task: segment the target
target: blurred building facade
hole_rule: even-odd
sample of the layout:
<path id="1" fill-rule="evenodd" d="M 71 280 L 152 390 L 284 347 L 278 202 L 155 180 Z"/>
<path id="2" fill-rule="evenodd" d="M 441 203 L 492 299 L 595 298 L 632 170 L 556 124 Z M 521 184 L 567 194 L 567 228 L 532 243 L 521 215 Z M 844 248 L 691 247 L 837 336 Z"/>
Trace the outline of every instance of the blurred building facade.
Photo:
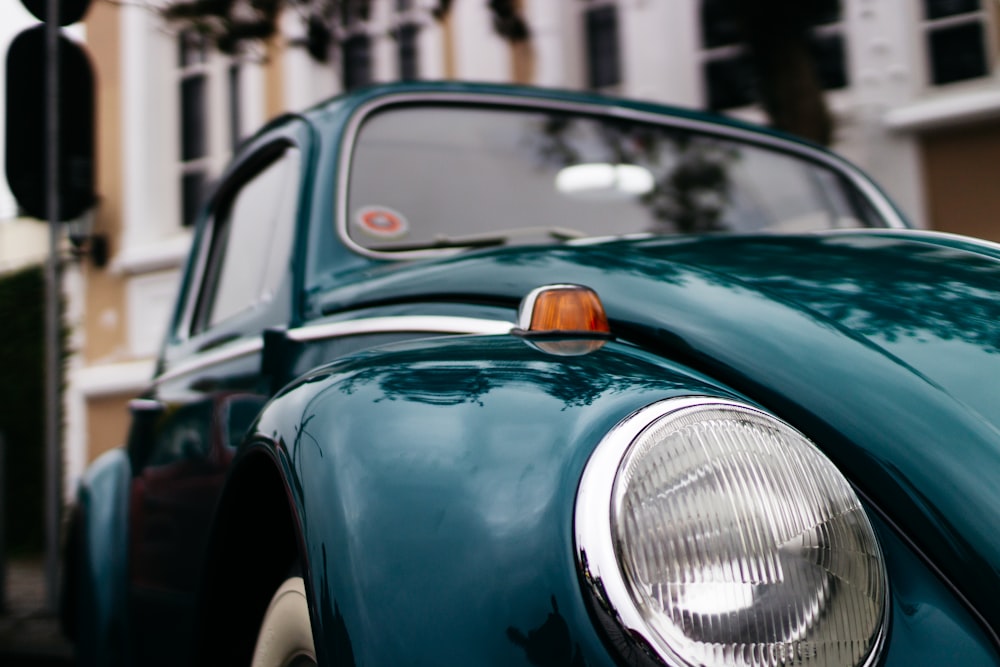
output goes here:
<path id="1" fill-rule="evenodd" d="M 308 33 L 293 11 L 283 18 L 281 38 L 239 58 L 224 57 L 167 25 L 149 7 L 134 3 L 94 3 L 86 20 L 86 38 L 98 75 L 98 187 L 102 200 L 94 215 L 95 229 L 110 240 L 110 263 L 101 269 L 85 262 L 68 278 L 78 351 L 70 369 L 67 403 L 67 477 L 70 484 L 98 454 L 124 441 L 128 419 L 125 403 L 150 381 L 204 187 L 221 171 L 238 142 L 278 112 L 300 109 L 353 86 L 403 79 L 461 79 L 586 89 L 733 114 L 748 120 L 765 121 L 757 106 L 744 50 L 729 27 L 715 19 L 713 0 L 519 0 L 531 32 L 530 41 L 512 46 L 494 33 L 486 0 L 455 0 L 444 22 L 431 16 L 437 0 L 373 0 L 371 13 L 343 24 L 324 64 L 308 55 Z M 869 171 L 917 225 L 1000 240 L 1000 188 L 995 186 L 1000 148 L 1000 5 L 992 0 L 840 0 L 814 32 L 816 53 L 837 126 L 834 148 Z"/>

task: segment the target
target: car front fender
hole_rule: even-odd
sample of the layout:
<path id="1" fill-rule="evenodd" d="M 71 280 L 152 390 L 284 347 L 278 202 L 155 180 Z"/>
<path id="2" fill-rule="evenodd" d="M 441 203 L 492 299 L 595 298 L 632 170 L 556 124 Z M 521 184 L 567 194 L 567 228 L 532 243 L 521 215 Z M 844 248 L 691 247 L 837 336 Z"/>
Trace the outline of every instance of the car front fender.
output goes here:
<path id="1" fill-rule="evenodd" d="M 77 660 L 79 665 L 119 665 L 125 663 L 127 640 L 127 604 L 128 498 L 131 475 L 131 465 L 125 450 L 118 448 L 107 452 L 94 461 L 80 483 L 73 519 L 76 524 L 72 528 L 75 537 L 66 567 L 73 569 L 67 578 L 74 583 L 74 593 L 70 598 L 73 608 L 65 611 L 75 619 L 77 642 Z"/>
<path id="2" fill-rule="evenodd" d="M 316 370 L 270 404 L 259 420 L 251 448 L 265 448 L 279 461 L 299 518 L 307 584 L 311 589 L 319 657 L 346 664 L 528 664 L 545 652 L 561 655 L 559 664 L 598 664 L 611 662 L 588 615 L 574 562 L 573 507 L 581 471 L 597 442 L 624 416 L 656 400 L 683 394 L 733 395 L 730 391 L 686 369 L 616 342 L 580 357 L 548 354 L 522 339 L 502 336 L 441 339 L 383 348 Z"/>
<path id="3" fill-rule="evenodd" d="M 629 345 L 610 341 L 588 355 L 558 356 L 514 336 L 443 338 L 374 349 L 317 369 L 294 383 L 264 409 L 230 479 L 220 543 L 244 545 L 216 560 L 234 575 L 223 593 L 240 601 L 215 608 L 208 618 L 232 618 L 241 604 L 262 610 L 280 581 L 294 571 L 305 576 L 319 664 L 484 664 L 619 665 L 625 650 L 641 663 L 642 652 L 592 597 L 576 561 L 573 510 L 581 473 L 595 447 L 617 423 L 643 406 L 669 397 L 699 395 L 747 399 L 695 371 Z M 962 656 L 965 664 L 994 664 L 997 655 L 989 637 L 963 603 L 897 531 L 876 513 L 873 521 L 887 559 L 891 600 L 883 665 L 901 667 L 943 651 Z M 216 646 L 230 646 L 242 641 L 237 632 Z M 233 540 L 233 525 L 250 538 Z M 267 593 L 244 594 L 253 585 Z M 218 621 L 209 626 L 222 638 Z"/>

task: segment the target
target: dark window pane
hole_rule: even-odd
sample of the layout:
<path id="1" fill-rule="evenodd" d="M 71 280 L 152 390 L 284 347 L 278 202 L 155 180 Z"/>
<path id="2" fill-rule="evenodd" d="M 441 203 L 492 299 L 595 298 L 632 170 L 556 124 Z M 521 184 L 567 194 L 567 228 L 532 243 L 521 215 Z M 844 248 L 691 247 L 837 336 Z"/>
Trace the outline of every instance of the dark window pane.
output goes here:
<path id="1" fill-rule="evenodd" d="M 838 22 L 842 17 L 841 0 L 816 0 L 814 25 L 823 25 Z"/>
<path id="2" fill-rule="evenodd" d="M 586 11 L 586 41 L 589 83 L 590 88 L 600 88 L 620 83 L 618 31 L 617 11 L 615 6 L 606 6 Z"/>
<path id="3" fill-rule="evenodd" d="M 348 90 L 371 83 L 371 72 L 370 39 L 365 35 L 354 35 L 343 42 L 343 75 L 344 87 Z"/>
<path id="4" fill-rule="evenodd" d="M 341 24 L 345 26 L 351 25 L 355 23 L 368 20 L 370 15 L 370 8 L 371 0 L 342 0 L 340 4 Z"/>
<path id="5" fill-rule="evenodd" d="M 399 75 L 400 79 L 405 81 L 414 80 L 419 77 L 417 39 L 419 32 L 418 26 L 411 24 L 400 26 L 397 36 L 398 43 Z"/>
<path id="6" fill-rule="evenodd" d="M 705 77 L 708 89 L 708 105 L 711 110 L 721 110 L 754 104 L 758 99 L 756 79 L 750 59 L 745 53 L 732 57 L 710 61 L 705 64 Z"/>
<path id="7" fill-rule="evenodd" d="M 206 154 L 205 100 L 206 84 L 205 76 L 200 74 L 183 78 L 181 82 L 181 158 L 183 162 L 199 158 Z"/>
<path id="8" fill-rule="evenodd" d="M 931 79 L 933 84 L 943 84 L 987 75 L 984 31 L 981 23 L 977 21 L 965 24 L 933 30 L 928 33 L 929 51 L 931 63 Z"/>
<path id="9" fill-rule="evenodd" d="M 195 223 L 205 192 L 206 178 L 204 171 L 191 171 L 182 174 L 182 226 L 189 226 Z"/>
<path id="10" fill-rule="evenodd" d="M 810 46 L 815 59 L 821 84 L 824 89 L 839 89 L 848 86 L 845 62 L 845 49 L 843 36 L 839 34 L 817 35 L 812 38 Z"/>
<path id="11" fill-rule="evenodd" d="M 240 67 L 236 64 L 229 66 L 228 75 L 229 111 L 231 149 L 235 151 L 242 137 L 241 119 L 241 88 Z"/>
<path id="12" fill-rule="evenodd" d="M 188 30 L 180 33 L 178 40 L 178 65 L 182 68 L 205 62 L 207 54 L 203 37 L 199 34 L 193 31 Z"/>
<path id="13" fill-rule="evenodd" d="M 701 20 L 702 44 L 704 48 L 711 48 L 738 43 L 742 40 L 741 28 L 738 19 L 729 8 L 729 0 L 703 0 L 701 7 Z"/>
<path id="14" fill-rule="evenodd" d="M 927 19 L 933 19 L 965 13 L 978 11 L 980 8 L 980 4 L 979 0 L 925 0 L 923 1 L 925 15 Z"/>

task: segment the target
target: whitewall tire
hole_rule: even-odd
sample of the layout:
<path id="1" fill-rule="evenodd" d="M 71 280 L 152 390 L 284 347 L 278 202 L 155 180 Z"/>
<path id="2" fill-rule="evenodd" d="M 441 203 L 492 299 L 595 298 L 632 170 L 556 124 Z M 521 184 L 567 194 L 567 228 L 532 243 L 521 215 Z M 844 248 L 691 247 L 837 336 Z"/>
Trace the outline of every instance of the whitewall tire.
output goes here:
<path id="1" fill-rule="evenodd" d="M 273 596 L 264 617 L 257 639 L 251 667 L 288 667 L 294 665 L 316 665 L 316 660 L 308 607 L 303 578 L 297 576 L 286 579 Z"/>

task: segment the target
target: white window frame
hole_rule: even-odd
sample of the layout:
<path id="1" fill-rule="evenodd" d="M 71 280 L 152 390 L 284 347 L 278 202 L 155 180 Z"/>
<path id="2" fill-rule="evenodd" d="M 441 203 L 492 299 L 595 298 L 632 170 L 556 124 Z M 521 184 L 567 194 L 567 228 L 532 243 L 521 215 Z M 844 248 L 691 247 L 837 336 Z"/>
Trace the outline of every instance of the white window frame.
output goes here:
<path id="1" fill-rule="evenodd" d="M 238 65 L 241 79 L 247 66 L 237 58 L 222 54 L 206 45 L 204 58 L 183 67 L 178 60 L 176 73 L 178 142 L 176 157 L 176 170 L 179 187 L 185 174 L 203 170 L 206 178 L 206 185 L 219 175 L 232 156 L 235 147 L 231 145 L 232 130 L 231 123 L 230 68 Z M 183 115 L 181 89 L 185 80 L 197 76 L 205 77 L 205 112 L 204 125 L 205 154 L 189 160 L 183 160 Z M 238 102 L 238 111 L 245 135 L 247 124 L 242 110 L 247 106 L 245 95 Z M 177 225 L 183 228 L 183 192 L 179 190 Z M 183 36 L 177 35 L 177 46 L 179 59 L 180 42 Z M 240 85 L 241 92 L 247 87 Z M 196 217 L 191 223 L 196 223 Z"/>
<path id="2" fill-rule="evenodd" d="M 965 87 L 981 85 L 986 82 L 994 86 L 997 72 L 997 22 L 1000 18 L 998 3 L 993 0 L 979 0 L 980 6 L 979 10 L 929 20 L 925 15 L 923 0 L 919 0 L 915 11 L 918 39 L 918 55 L 917 60 L 920 71 L 920 85 L 924 91 L 946 90 L 955 87 Z M 968 24 L 978 22 L 982 27 L 984 34 L 983 49 L 987 72 L 982 76 L 938 84 L 933 82 L 932 54 L 930 48 L 930 34 L 936 30 Z"/>

